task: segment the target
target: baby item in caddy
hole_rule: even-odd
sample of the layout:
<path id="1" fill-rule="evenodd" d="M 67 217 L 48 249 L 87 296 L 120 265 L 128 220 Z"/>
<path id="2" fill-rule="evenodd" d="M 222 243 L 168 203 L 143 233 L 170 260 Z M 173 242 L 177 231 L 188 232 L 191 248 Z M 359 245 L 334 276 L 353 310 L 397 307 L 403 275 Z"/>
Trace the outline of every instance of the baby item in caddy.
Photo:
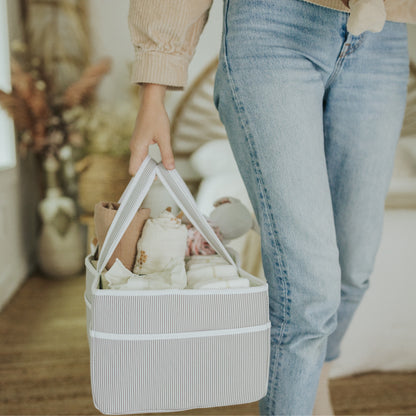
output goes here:
<path id="1" fill-rule="evenodd" d="M 249 280 L 239 276 L 237 268 L 229 263 L 212 248 L 202 235 L 186 217 L 181 221 L 183 213 L 174 216 L 169 207 L 156 218 L 150 218 L 146 220 L 140 238 L 137 243 L 137 255 L 134 266 L 133 273 L 125 267 L 122 262 L 117 259 L 110 269 L 103 274 L 102 287 L 106 289 L 132 290 L 171 289 L 212 289 L 241 288 L 250 286 Z M 207 221 L 220 240 L 224 239 L 220 230 L 208 217 Z"/>
<path id="2" fill-rule="evenodd" d="M 146 220 L 141 236 L 137 243 L 137 256 L 133 272 L 127 269 L 118 258 L 111 268 L 102 274 L 102 285 L 104 289 L 134 290 L 159 289 L 216 289 L 250 287 L 249 279 L 239 277 L 237 268 L 215 252 L 213 248 L 208 252 L 213 254 L 184 256 L 189 250 L 189 240 L 194 241 L 196 230 L 181 223 L 181 214 L 175 217 L 168 208 L 158 217 Z"/>
<path id="3" fill-rule="evenodd" d="M 175 217 L 168 208 L 156 218 L 150 218 L 145 222 L 141 236 L 137 243 L 137 253 L 133 273 L 126 269 L 119 260 L 103 275 L 103 288 L 114 289 L 165 289 L 169 288 L 184 289 L 187 281 L 184 261 L 187 238 L 187 226 L 181 223 L 181 214 Z"/>
<path id="4" fill-rule="evenodd" d="M 180 216 L 176 217 L 172 214 L 168 207 L 159 217 L 147 220 L 143 229 L 142 235 L 137 244 L 137 256 L 135 266 L 133 272 L 136 274 L 147 274 L 163 270 L 172 262 L 180 264 L 184 267 L 184 260 L 187 238 L 187 230 L 186 225 L 182 224 Z"/>
<path id="5" fill-rule="evenodd" d="M 106 268 L 112 267 L 117 258 L 129 270 L 133 270 L 136 257 L 136 246 L 146 220 L 149 218 L 150 213 L 150 209 L 146 208 L 140 208 L 136 213 L 118 245 L 115 249 L 106 266 Z M 95 231 L 97 236 L 98 250 L 98 255 L 107 233 L 120 205 L 119 203 L 102 201 L 95 205 L 94 210 L 94 219 Z"/>

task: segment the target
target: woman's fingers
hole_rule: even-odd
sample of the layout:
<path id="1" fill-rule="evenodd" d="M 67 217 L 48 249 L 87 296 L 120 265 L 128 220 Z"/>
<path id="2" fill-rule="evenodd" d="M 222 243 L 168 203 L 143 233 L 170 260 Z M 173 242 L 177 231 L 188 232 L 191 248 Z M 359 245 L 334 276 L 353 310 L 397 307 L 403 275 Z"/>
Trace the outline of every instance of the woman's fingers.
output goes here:
<path id="1" fill-rule="evenodd" d="M 141 103 L 130 145 L 131 155 L 129 165 L 129 174 L 134 175 L 148 154 L 149 145 L 154 143 L 158 144 L 162 158 L 162 162 L 166 169 L 172 169 L 175 167 L 170 135 L 170 121 L 164 105 L 164 97 L 166 86 L 155 84 L 145 84 L 141 90 Z"/>
<path id="2" fill-rule="evenodd" d="M 144 144 L 137 143 L 137 144 L 133 142 L 130 148 L 131 152 L 129 164 L 129 174 L 133 176 L 135 174 L 146 157 L 148 153 L 148 145 Z"/>
<path id="3" fill-rule="evenodd" d="M 129 174 L 133 176 L 137 171 L 144 160 L 148 154 L 148 145 L 144 144 L 144 142 L 137 142 L 139 143 L 132 142 L 131 148 L 131 154 L 129 164 Z M 152 141 L 158 144 L 161 154 L 163 164 L 166 169 L 170 170 L 175 168 L 175 164 L 174 159 L 172 148 L 170 142 L 170 137 L 164 139 L 160 139 L 156 137 Z"/>
<path id="4" fill-rule="evenodd" d="M 153 139 L 158 143 L 158 145 L 161 153 L 162 161 L 163 164 L 166 169 L 170 170 L 175 168 L 174 159 L 173 153 L 170 140 L 170 137 L 165 137 L 160 139 L 158 138 Z"/>

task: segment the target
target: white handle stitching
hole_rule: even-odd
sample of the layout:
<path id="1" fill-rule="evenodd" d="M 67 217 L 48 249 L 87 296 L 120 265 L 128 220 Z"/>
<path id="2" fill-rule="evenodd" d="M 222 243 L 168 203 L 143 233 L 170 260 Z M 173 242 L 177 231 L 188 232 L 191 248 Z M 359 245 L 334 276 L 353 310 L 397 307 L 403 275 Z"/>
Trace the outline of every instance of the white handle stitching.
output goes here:
<path id="1" fill-rule="evenodd" d="M 97 270 L 99 274 L 102 272 L 125 232 L 145 197 L 153 182 L 156 172 L 157 163 L 148 155 L 141 165 L 139 169 L 126 188 L 120 200 L 122 201 L 110 226 L 100 251 L 99 258 L 97 264 Z"/>

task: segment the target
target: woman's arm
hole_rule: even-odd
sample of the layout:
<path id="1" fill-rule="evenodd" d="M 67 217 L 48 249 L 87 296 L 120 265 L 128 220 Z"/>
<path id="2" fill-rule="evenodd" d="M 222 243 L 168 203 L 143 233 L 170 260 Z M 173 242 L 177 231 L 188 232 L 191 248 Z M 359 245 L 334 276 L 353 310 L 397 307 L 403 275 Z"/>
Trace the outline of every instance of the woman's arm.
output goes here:
<path id="1" fill-rule="evenodd" d="M 135 48 L 135 61 L 132 69 L 131 82 L 140 85 L 141 104 L 130 144 L 131 155 L 129 166 L 129 174 L 134 175 L 147 155 L 149 144 L 157 143 L 161 153 L 163 165 L 168 169 L 175 168 L 170 135 L 170 122 L 164 105 L 164 101 L 166 89 L 183 90 L 187 82 L 188 68 L 203 29 L 208 19 L 209 12 L 213 0 L 130 0 L 128 22 L 132 42 Z"/>
<path id="2" fill-rule="evenodd" d="M 194 54 L 197 43 L 208 19 L 209 13 L 213 0 L 130 0 L 128 22 L 131 39 L 135 49 L 135 61 L 132 69 L 131 82 L 139 84 L 150 83 L 166 85 L 168 89 L 182 89 L 186 86 L 188 66 Z"/>

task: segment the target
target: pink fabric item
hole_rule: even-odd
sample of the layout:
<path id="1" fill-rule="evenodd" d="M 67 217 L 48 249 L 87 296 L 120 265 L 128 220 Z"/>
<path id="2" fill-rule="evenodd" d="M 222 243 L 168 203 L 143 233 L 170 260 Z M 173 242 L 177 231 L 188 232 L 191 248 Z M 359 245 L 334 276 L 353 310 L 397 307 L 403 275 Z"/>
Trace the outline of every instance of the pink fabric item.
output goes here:
<path id="1" fill-rule="evenodd" d="M 185 256 L 200 255 L 208 255 L 217 254 L 216 252 L 209 244 L 197 229 L 191 224 L 187 224 L 188 231 L 187 246 Z M 223 239 L 222 234 L 217 226 L 213 225 L 211 221 L 207 219 L 208 222 L 211 226 L 218 237 L 222 241 Z"/>

